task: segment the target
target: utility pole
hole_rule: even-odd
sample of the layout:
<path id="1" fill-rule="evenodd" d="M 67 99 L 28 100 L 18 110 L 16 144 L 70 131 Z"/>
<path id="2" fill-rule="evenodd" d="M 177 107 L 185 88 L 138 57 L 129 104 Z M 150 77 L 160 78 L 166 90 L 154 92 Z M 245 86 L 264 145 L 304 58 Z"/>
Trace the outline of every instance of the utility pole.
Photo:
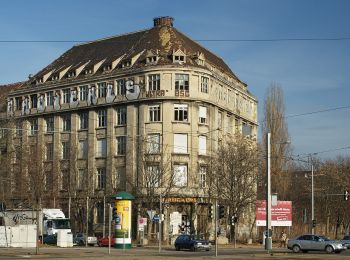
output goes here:
<path id="1" fill-rule="evenodd" d="M 312 218 L 311 216 L 312 220 L 312 234 L 316 233 L 315 232 L 315 228 L 314 225 L 315 221 L 314 216 L 314 169 L 313 165 L 312 158 L 310 158 L 311 160 L 311 194 L 312 192 L 311 197 L 311 204 L 312 210 L 311 209 Z"/>
<path id="2" fill-rule="evenodd" d="M 266 140 L 266 146 L 267 151 L 266 162 L 267 167 L 266 178 L 266 231 L 265 248 L 269 253 L 272 249 L 272 240 L 271 235 L 272 231 L 271 226 L 271 143 L 270 145 L 271 139 L 271 133 L 267 133 Z"/>
<path id="3" fill-rule="evenodd" d="M 162 196 L 160 191 L 159 196 L 159 253 L 161 253 L 161 249 L 162 243 L 161 244 L 162 236 Z"/>
<path id="4" fill-rule="evenodd" d="M 218 203 L 216 198 L 215 200 L 214 215 L 215 231 L 215 257 L 219 256 L 218 255 L 218 241 L 217 230 L 218 232 L 217 228 L 218 224 L 217 211 Z"/>

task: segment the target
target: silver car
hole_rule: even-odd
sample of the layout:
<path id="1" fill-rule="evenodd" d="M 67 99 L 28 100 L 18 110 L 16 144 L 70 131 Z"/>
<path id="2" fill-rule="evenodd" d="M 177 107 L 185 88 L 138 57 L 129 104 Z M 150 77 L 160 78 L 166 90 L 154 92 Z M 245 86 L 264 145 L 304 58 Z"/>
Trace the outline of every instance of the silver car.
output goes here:
<path id="1" fill-rule="evenodd" d="M 288 244 L 287 245 L 288 249 L 293 250 L 294 253 L 304 252 L 305 253 L 309 251 L 325 251 L 328 253 L 334 253 L 332 252 L 339 253 L 347 248 L 340 242 L 342 241 L 329 240 L 327 237 L 319 235 L 312 235 L 306 234 L 308 235 L 302 235 L 294 239 L 292 239 L 288 240 Z"/>

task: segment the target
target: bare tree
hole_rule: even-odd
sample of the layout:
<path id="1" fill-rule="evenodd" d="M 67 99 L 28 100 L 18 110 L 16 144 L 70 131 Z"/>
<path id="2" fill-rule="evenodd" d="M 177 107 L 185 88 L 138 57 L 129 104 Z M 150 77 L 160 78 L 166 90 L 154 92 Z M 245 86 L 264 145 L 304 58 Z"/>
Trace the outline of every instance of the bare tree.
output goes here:
<path id="1" fill-rule="evenodd" d="M 175 194 L 178 189 L 176 184 L 181 181 L 173 170 L 173 166 L 172 155 L 168 151 L 169 148 L 165 145 L 161 145 L 159 139 L 153 139 L 149 136 L 139 141 L 138 166 L 138 180 L 127 180 L 128 184 L 132 187 L 133 192 L 136 196 L 141 212 L 141 215 L 147 216 L 147 210 L 152 210 L 159 209 L 160 204 L 159 203 L 161 198 L 162 201 L 173 194 Z M 148 228 L 147 236 L 150 240 L 151 230 L 154 228 L 152 220 L 148 218 L 147 228 Z"/>
<path id="2" fill-rule="evenodd" d="M 288 127 L 285 118 L 285 111 L 284 96 L 282 86 L 276 83 L 272 83 L 266 91 L 264 103 L 264 119 L 262 125 L 262 141 L 263 147 L 266 147 L 266 134 L 271 132 L 271 184 L 272 192 L 278 193 L 278 195 L 281 200 L 288 199 L 288 185 L 290 181 L 290 175 L 286 174 L 287 168 L 287 158 L 289 158 L 291 151 L 289 139 Z"/>
<path id="3" fill-rule="evenodd" d="M 232 216 L 236 216 L 238 221 L 242 216 L 242 214 L 251 210 L 256 200 L 257 168 L 258 170 L 258 153 L 256 145 L 253 141 L 238 134 L 237 134 L 232 138 L 228 137 L 224 144 L 218 148 L 218 150 L 209 164 L 208 180 L 209 192 L 218 199 L 219 204 L 228 206 L 229 220 Z M 234 230 L 231 225 L 231 238 L 235 237 Z"/>

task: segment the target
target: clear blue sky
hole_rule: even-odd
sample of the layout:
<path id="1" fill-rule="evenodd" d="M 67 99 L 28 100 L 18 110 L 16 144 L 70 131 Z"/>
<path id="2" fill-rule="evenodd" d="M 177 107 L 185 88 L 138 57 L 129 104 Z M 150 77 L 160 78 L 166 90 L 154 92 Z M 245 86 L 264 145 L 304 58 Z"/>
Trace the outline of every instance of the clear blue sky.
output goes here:
<path id="1" fill-rule="evenodd" d="M 0 11 L 0 40 L 91 40 L 135 31 L 152 27 L 152 17 L 168 15 L 175 17 L 174 25 L 177 29 L 194 39 L 265 39 L 288 38 L 329 38 L 350 37 L 350 0 L 252 0 L 184 1 L 146 0 L 142 1 L 90 0 L 63 0 L 57 1 L 27 0 L 2 1 Z M 273 81 L 282 85 L 285 94 L 286 114 L 291 115 L 350 105 L 350 40 L 345 41 L 294 41 L 272 42 L 202 42 L 200 43 L 224 59 L 241 80 L 247 83 L 251 92 L 259 99 L 260 121 L 262 118 L 262 106 L 266 89 Z M 311 153 L 350 146 L 350 108 L 287 119 L 295 154 Z M 0 45 L 0 85 L 25 80 L 29 74 L 34 74 L 71 47 L 74 43 L 2 43 Z M 337 154 L 350 155 L 350 148 L 334 152 L 320 153 L 319 157 L 334 158 Z"/>

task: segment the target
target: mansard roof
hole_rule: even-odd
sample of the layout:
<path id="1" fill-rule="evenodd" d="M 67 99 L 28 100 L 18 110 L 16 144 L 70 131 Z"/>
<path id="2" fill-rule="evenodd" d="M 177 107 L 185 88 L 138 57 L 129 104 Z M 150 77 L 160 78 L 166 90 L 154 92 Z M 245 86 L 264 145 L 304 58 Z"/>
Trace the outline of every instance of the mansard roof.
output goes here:
<path id="1" fill-rule="evenodd" d="M 99 68 L 117 61 L 118 65 L 114 66 L 111 70 L 126 69 L 119 65 L 124 61 L 135 59 L 129 68 L 139 68 L 146 65 L 145 61 L 150 52 L 158 52 L 159 58 L 156 65 L 165 65 L 172 64 L 173 60 L 171 56 L 174 51 L 181 50 L 187 55 L 194 58 L 196 54 L 201 53 L 205 56 L 205 60 L 211 65 L 222 72 L 238 80 L 239 80 L 224 61 L 220 58 L 170 25 L 161 25 L 148 29 L 131 33 L 111 37 L 81 44 L 74 46 L 46 67 L 39 72 L 33 77 L 33 81 L 41 78 L 53 73 L 58 73 L 68 68 L 77 68 L 84 64 L 87 66 L 93 66 L 102 61 Z M 184 66 L 188 65 L 199 66 L 193 59 L 186 59 Z M 78 77 L 85 77 L 85 73 L 79 73 Z M 98 71 L 94 71 L 93 74 L 102 73 L 101 69 Z"/>

